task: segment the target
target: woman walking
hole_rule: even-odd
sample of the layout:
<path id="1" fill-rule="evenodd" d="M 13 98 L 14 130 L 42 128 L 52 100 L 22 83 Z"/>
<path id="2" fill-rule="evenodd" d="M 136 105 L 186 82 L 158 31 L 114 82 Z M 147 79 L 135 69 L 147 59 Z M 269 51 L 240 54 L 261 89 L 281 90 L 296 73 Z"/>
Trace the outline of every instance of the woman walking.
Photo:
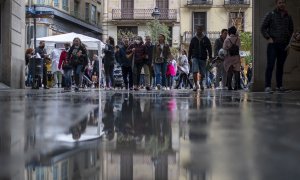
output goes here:
<path id="1" fill-rule="evenodd" d="M 106 86 L 107 89 L 112 89 L 113 86 L 114 88 L 114 80 L 113 73 L 115 61 L 115 49 L 114 51 L 115 43 L 114 38 L 110 37 L 109 37 L 106 42 L 107 43 L 104 50 L 103 49 L 104 53 L 103 61 L 105 74 Z"/>

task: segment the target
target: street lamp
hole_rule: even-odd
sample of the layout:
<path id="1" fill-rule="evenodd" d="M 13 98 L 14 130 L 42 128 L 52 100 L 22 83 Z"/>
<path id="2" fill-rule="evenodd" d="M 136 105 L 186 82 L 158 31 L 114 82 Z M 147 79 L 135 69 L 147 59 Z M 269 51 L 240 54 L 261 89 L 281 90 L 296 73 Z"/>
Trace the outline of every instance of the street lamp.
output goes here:
<path id="1" fill-rule="evenodd" d="M 158 7 L 155 7 L 151 15 L 153 15 L 151 16 L 155 18 L 154 23 L 155 21 L 154 25 L 155 24 L 159 23 L 159 18 L 161 14 Z M 157 27 L 155 27 L 155 36 L 154 37 L 156 43 L 157 36 L 157 32 L 158 34 L 157 29 Z"/>
<path id="2" fill-rule="evenodd" d="M 152 17 L 153 17 L 157 20 L 161 14 L 158 7 L 155 7 L 152 13 Z"/>

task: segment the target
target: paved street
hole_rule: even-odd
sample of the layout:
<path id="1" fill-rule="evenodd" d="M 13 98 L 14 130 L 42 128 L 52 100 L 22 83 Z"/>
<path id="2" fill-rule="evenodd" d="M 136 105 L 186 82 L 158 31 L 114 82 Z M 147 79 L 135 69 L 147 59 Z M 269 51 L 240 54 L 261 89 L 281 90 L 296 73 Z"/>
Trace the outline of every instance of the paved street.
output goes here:
<path id="1" fill-rule="evenodd" d="M 130 179 L 143 180 L 149 179 L 176 180 L 186 179 L 209 180 L 300 180 L 300 130 L 300 92 L 294 92 L 287 94 L 273 94 L 242 92 L 235 92 L 206 90 L 198 93 L 183 90 L 175 91 L 150 92 L 142 91 L 137 92 L 84 90 L 77 93 L 55 89 L 45 90 L 0 90 L 0 179 L 52 179 L 115 180 L 122 179 Z"/>

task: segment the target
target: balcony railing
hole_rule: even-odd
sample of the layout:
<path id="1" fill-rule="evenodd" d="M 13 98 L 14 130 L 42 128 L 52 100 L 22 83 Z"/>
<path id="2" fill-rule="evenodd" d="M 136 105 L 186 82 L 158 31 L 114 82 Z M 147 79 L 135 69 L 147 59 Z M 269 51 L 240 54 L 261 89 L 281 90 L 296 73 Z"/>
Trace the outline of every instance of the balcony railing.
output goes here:
<path id="1" fill-rule="evenodd" d="M 212 6 L 213 4 L 213 0 L 187 0 L 187 5 L 190 6 Z"/>
<path id="2" fill-rule="evenodd" d="M 250 4 L 250 0 L 224 0 L 224 5 L 227 6 L 249 6 Z"/>
<path id="3" fill-rule="evenodd" d="M 152 16 L 153 9 L 113 9 L 112 12 L 112 19 L 115 20 L 150 20 L 155 18 Z M 159 19 L 162 20 L 177 20 L 177 10 L 175 9 L 159 9 L 160 13 L 160 15 Z"/>

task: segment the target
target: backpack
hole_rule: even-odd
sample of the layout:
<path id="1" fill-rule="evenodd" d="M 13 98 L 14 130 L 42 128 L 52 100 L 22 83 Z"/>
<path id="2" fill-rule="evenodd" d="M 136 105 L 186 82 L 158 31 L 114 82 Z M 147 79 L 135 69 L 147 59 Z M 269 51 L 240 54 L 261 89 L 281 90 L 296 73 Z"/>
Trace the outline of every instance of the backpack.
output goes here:
<path id="1" fill-rule="evenodd" d="M 234 56 L 239 55 L 239 46 L 236 44 L 238 39 L 237 39 L 235 43 L 231 43 L 233 42 L 229 39 L 230 42 L 232 46 L 228 49 L 228 53 L 230 56 Z"/>

